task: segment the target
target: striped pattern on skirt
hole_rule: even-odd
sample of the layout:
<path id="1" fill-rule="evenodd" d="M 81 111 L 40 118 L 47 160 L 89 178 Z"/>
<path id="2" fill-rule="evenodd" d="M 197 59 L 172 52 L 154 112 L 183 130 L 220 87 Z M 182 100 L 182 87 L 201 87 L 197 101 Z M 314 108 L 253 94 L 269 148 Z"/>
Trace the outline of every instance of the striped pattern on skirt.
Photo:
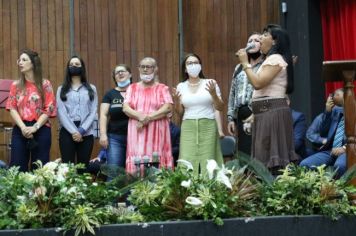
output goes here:
<path id="1" fill-rule="evenodd" d="M 187 160 L 192 163 L 195 173 L 199 173 L 198 172 L 200 164 L 201 173 L 205 173 L 206 171 L 207 160 L 214 159 L 219 165 L 223 164 L 223 159 L 221 151 L 216 122 L 215 119 L 198 119 L 192 120 L 183 120 L 181 128 L 180 149 L 180 154 L 179 159 Z"/>

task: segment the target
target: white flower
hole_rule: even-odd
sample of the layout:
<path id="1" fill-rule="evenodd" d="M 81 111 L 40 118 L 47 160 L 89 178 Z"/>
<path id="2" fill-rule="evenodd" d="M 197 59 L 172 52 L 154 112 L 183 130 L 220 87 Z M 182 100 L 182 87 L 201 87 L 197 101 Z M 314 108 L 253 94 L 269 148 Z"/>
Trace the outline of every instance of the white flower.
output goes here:
<path id="1" fill-rule="evenodd" d="M 93 182 L 92 185 L 94 186 L 98 186 L 98 183 L 97 182 Z"/>
<path id="2" fill-rule="evenodd" d="M 188 161 L 181 159 L 180 158 L 177 162 L 182 164 L 186 167 L 187 167 L 188 170 L 193 170 L 193 168 L 192 164 Z"/>
<path id="3" fill-rule="evenodd" d="M 59 165 L 57 173 L 57 179 L 59 182 L 63 182 L 65 179 L 65 177 L 69 171 L 69 167 L 66 165 L 60 164 L 62 165 Z"/>
<path id="4" fill-rule="evenodd" d="M 191 184 L 191 180 L 190 179 L 187 181 L 182 181 L 181 184 L 182 187 L 189 188 Z"/>
<path id="5" fill-rule="evenodd" d="M 68 189 L 67 194 L 76 193 L 77 189 L 76 191 L 76 187 L 70 187 L 72 188 Z"/>
<path id="6" fill-rule="evenodd" d="M 46 163 L 43 167 L 43 169 L 48 170 L 52 172 L 57 168 L 58 164 L 59 163 L 53 162 L 50 162 Z"/>
<path id="7" fill-rule="evenodd" d="M 47 190 L 44 186 L 39 186 L 41 187 L 37 187 L 34 191 L 34 196 L 37 197 L 43 196 L 45 195 Z"/>
<path id="8" fill-rule="evenodd" d="M 198 198 L 189 196 L 189 197 L 186 198 L 186 203 L 187 203 L 194 206 L 202 206 L 203 204 L 203 202 Z"/>
<path id="9" fill-rule="evenodd" d="M 207 170 L 209 177 L 209 179 L 212 179 L 213 178 L 214 170 L 217 169 L 218 169 L 218 168 L 217 164 L 215 160 L 211 159 L 212 160 L 207 160 Z"/>
<path id="10" fill-rule="evenodd" d="M 223 170 L 219 170 L 217 174 L 216 179 L 217 181 L 223 183 L 227 187 L 231 189 L 232 189 L 232 187 L 231 183 L 229 179 L 225 174 Z"/>
<path id="11" fill-rule="evenodd" d="M 223 171 L 224 174 L 227 175 L 225 174 L 233 175 L 233 171 L 229 169 L 225 168 L 224 164 L 222 164 L 221 171 Z"/>
<path id="12" fill-rule="evenodd" d="M 22 195 L 18 196 L 17 195 L 17 199 L 21 202 L 24 202 L 26 199 L 26 197 Z"/>
<path id="13" fill-rule="evenodd" d="M 32 174 L 28 173 L 30 172 L 26 172 L 22 174 L 24 175 L 22 176 L 26 183 L 32 183 L 36 180 L 36 176 Z"/>

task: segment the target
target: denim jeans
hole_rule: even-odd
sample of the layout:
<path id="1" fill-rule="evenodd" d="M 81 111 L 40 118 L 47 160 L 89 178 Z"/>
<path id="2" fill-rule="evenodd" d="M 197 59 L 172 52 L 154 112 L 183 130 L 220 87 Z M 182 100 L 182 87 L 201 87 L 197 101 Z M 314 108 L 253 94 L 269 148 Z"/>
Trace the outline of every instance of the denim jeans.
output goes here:
<path id="1" fill-rule="evenodd" d="M 21 171 L 29 171 L 29 162 L 31 158 L 31 163 L 36 162 L 34 161 L 41 160 L 42 164 L 46 164 L 49 160 L 50 149 L 51 145 L 51 128 L 46 126 L 42 126 L 34 135 L 34 139 L 37 145 L 32 148 L 29 148 L 29 139 L 25 138 L 22 134 L 21 130 L 18 126 L 14 126 L 12 134 L 11 151 L 11 155 L 10 166 L 19 166 Z M 31 168 L 36 166 L 30 166 Z"/>
<path id="2" fill-rule="evenodd" d="M 126 156 L 126 152 L 127 136 L 125 135 L 120 135 L 109 133 L 108 135 L 108 139 L 109 143 L 107 151 L 107 164 L 117 165 L 117 166 L 125 168 Z"/>
<path id="3" fill-rule="evenodd" d="M 343 175 L 346 171 L 347 167 L 346 166 L 346 154 L 344 153 L 340 155 L 337 157 L 331 156 L 331 151 L 321 151 L 304 159 L 300 164 L 300 166 L 305 166 L 311 169 L 315 169 L 315 168 L 324 164 L 327 166 L 333 166 L 334 169 L 337 170 L 337 177 L 339 177 Z"/>

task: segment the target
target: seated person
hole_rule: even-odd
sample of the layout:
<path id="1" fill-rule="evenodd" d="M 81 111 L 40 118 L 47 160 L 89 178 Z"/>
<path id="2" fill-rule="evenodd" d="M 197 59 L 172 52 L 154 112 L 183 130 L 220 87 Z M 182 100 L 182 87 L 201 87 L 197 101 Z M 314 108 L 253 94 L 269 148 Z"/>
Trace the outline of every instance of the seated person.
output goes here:
<path id="1" fill-rule="evenodd" d="M 179 153 L 180 135 L 180 128 L 177 126 L 171 121 L 170 121 L 169 125 L 171 137 L 172 153 L 174 160 L 174 166 L 177 166 L 177 161 L 179 157 Z"/>
<path id="2" fill-rule="evenodd" d="M 337 89 L 334 96 L 335 97 L 329 96 L 326 103 L 326 109 L 322 120 L 321 127 L 321 132 L 327 132 L 327 140 L 325 144 L 321 147 L 319 152 L 308 157 L 301 162 L 299 166 L 305 166 L 312 169 L 316 167 L 324 164 L 328 166 L 333 166 L 337 173 L 336 177 L 340 177 L 346 170 L 346 152 L 345 141 L 346 141 L 344 128 L 343 95 L 343 89 Z"/>
<path id="3" fill-rule="evenodd" d="M 310 150 L 310 155 L 316 153 L 321 147 L 321 146 L 326 144 L 327 140 L 327 132 L 322 133 L 321 126 L 324 114 L 325 113 L 321 113 L 314 119 L 312 123 L 307 130 L 306 135 L 307 140 L 311 142 L 312 146 L 312 150 Z"/>
<path id="4" fill-rule="evenodd" d="M 101 165 L 105 163 L 106 163 L 107 157 L 107 150 L 103 148 L 102 147 L 97 157 L 91 160 L 90 160 L 89 164 L 87 168 L 87 171 L 92 174 L 97 175 L 99 173 Z"/>
<path id="5" fill-rule="evenodd" d="M 0 168 L 5 168 L 3 169 L 7 168 L 7 167 L 6 163 L 1 160 L 0 161 Z"/>
<path id="6" fill-rule="evenodd" d="M 301 158 L 302 159 L 306 157 L 305 137 L 306 131 L 307 128 L 305 115 L 301 112 L 296 111 L 292 109 L 291 109 L 293 124 L 294 139 L 295 151 Z M 288 96 L 286 96 L 286 99 L 289 106 L 290 104 L 290 100 Z"/>

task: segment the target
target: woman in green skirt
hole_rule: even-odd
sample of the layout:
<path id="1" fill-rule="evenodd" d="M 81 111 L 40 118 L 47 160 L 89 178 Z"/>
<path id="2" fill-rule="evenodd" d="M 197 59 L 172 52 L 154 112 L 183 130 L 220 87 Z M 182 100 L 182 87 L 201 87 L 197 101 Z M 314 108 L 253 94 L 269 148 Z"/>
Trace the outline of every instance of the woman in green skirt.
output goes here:
<path id="1" fill-rule="evenodd" d="M 221 93 L 216 81 L 212 79 L 206 79 L 203 74 L 201 60 L 197 54 L 187 54 L 182 64 L 182 68 L 183 82 L 179 83 L 177 87 L 173 92 L 174 106 L 177 113 L 183 117 L 180 141 L 180 153 L 179 158 L 191 162 L 196 173 L 204 173 L 206 169 L 207 160 L 214 159 L 218 164 L 222 164 L 223 161 L 215 116 L 216 111 L 222 111 L 224 104 L 221 98 Z"/>

